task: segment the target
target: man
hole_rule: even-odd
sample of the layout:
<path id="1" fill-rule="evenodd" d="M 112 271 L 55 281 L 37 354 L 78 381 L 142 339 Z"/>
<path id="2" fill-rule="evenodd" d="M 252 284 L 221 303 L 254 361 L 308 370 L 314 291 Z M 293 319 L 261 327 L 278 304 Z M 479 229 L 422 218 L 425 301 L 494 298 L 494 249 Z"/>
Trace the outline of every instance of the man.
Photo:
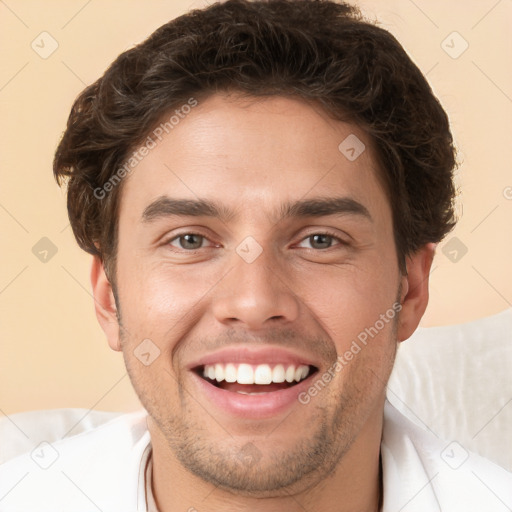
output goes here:
<path id="1" fill-rule="evenodd" d="M 412 336 L 428 303 L 428 279 L 436 243 L 453 228 L 454 152 L 447 117 L 421 74 L 391 34 L 363 20 L 353 7 L 328 1 L 288 0 L 255 1 L 229 0 L 183 16 L 159 28 L 148 40 L 119 56 L 105 74 L 77 98 L 55 157 L 54 170 L 58 182 L 68 178 L 68 213 L 78 244 L 94 256 L 91 275 L 97 316 L 112 349 L 122 351 L 130 377 L 145 411 L 117 418 L 52 445 L 60 457 L 45 472 L 29 473 L 27 456 L 16 457 L 0 469 L 1 510 L 204 511 L 431 511 L 505 510 L 512 505 L 510 474 L 473 454 L 461 472 L 442 467 L 439 452 L 447 446 L 415 427 L 385 402 L 385 390 L 399 342 Z M 493 483 L 493 491 L 475 484 L 475 474 Z M 376 333 L 362 343 L 361 333 L 371 327 Z"/>

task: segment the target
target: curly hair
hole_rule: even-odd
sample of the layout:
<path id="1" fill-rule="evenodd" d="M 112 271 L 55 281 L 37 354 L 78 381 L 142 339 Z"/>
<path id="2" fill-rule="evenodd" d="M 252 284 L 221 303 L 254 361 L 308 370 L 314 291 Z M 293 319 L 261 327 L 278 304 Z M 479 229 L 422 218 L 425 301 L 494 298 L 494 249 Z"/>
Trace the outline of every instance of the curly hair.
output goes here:
<path id="1" fill-rule="evenodd" d="M 234 91 L 253 97 L 282 95 L 315 102 L 333 118 L 356 123 L 372 139 L 393 216 L 394 235 L 400 267 L 404 271 L 404 258 L 427 243 L 440 241 L 455 225 L 453 172 L 456 166 L 455 152 L 447 116 L 421 72 L 391 33 L 364 19 L 356 7 L 328 0 L 228 0 L 202 9 L 193 10 L 163 25 L 143 42 L 118 56 L 101 78 L 84 90 L 75 101 L 54 159 L 54 174 L 59 185 L 68 180 L 67 205 L 70 222 L 78 244 L 85 250 L 100 257 L 112 283 L 115 276 L 119 200 L 122 189 L 122 182 L 100 198 L 94 191 L 105 186 L 166 113 L 195 97 L 203 99 L 218 92 Z"/>

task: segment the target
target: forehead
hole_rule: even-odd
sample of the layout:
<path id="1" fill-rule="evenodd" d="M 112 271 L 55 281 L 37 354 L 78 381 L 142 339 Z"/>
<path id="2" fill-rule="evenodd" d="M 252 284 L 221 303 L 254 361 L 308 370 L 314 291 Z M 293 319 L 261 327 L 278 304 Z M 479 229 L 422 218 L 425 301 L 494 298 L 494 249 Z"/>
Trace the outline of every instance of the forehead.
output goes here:
<path id="1" fill-rule="evenodd" d="M 268 210 L 277 211 L 283 203 L 311 197 L 347 196 L 366 204 L 368 209 L 388 209 L 384 191 L 379 179 L 377 166 L 371 142 L 365 133 L 355 125 L 333 120 L 320 108 L 300 100 L 283 97 L 245 98 L 215 94 L 191 108 L 176 109 L 162 117 L 162 124 L 149 134 L 151 147 L 125 180 L 121 202 L 121 218 L 128 215 L 135 222 L 149 204 L 162 195 L 190 199 L 204 198 L 223 204 L 233 212 L 252 214 Z"/>

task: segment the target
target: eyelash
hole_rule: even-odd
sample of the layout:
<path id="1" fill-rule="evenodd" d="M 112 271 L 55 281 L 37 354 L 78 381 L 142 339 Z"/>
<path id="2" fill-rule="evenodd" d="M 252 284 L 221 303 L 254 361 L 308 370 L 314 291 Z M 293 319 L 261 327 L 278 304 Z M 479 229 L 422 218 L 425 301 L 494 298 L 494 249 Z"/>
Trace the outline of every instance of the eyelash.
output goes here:
<path id="1" fill-rule="evenodd" d="M 189 235 L 201 237 L 205 240 L 207 240 L 211 242 L 207 236 L 197 232 L 185 232 L 180 234 L 179 234 L 168 240 L 165 245 L 171 245 L 172 242 Z M 205 247 L 201 247 L 198 249 L 194 249 L 174 248 L 175 250 L 182 251 L 192 253 L 200 249 L 202 249 Z"/>
<path id="2" fill-rule="evenodd" d="M 325 231 L 313 232 L 305 237 L 303 237 L 299 243 L 304 241 L 316 235 L 328 236 L 338 243 L 325 249 L 320 249 L 308 248 L 306 249 L 312 250 L 316 252 L 325 251 L 337 246 L 345 246 L 350 245 L 346 241 L 342 239 L 335 233 L 328 230 L 323 230 Z"/>
<path id="3" fill-rule="evenodd" d="M 324 230 L 322 231 L 314 232 L 302 238 L 299 243 L 301 243 L 310 238 L 316 235 L 320 235 L 327 236 L 331 238 L 338 243 L 333 246 L 328 247 L 323 249 L 305 248 L 316 252 L 325 251 L 337 246 L 345 246 L 350 245 L 346 241 L 341 239 L 338 235 L 328 230 Z M 171 246 L 171 243 L 178 240 L 183 237 L 190 235 L 202 237 L 202 238 L 211 242 L 207 236 L 197 232 L 186 232 L 177 235 L 167 241 L 165 244 Z M 175 247 L 176 250 L 181 251 L 192 253 L 201 249 L 204 249 L 204 246 L 197 249 L 189 249 L 179 248 Z"/>

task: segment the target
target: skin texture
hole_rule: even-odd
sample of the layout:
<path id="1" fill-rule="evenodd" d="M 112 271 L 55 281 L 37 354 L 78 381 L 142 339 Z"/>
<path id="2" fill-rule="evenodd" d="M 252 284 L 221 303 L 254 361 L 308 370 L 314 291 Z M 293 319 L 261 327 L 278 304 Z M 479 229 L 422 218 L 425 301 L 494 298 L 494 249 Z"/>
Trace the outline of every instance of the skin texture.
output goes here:
<path id="1" fill-rule="evenodd" d="M 355 126 L 332 120 L 319 109 L 299 100 L 281 97 L 250 99 L 216 94 L 203 101 L 150 151 L 123 184 L 120 212 L 117 270 L 117 312 L 113 292 L 99 259 L 93 261 L 91 276 L 97 315 L 113 350 L 122 350 L 132 383 L 149 415 L 148 424 L 153 444 L 153 489 L 160 512 L 185 510 L 250 511 L 369 511 L 379 509 L 379 456 L 385 388 L 394 360 L 397 343 L 409 337 L 417 327 L 428 303 L 428 276 L 435 248 L 430 243 L 406 260 L 408 275 L 400 274 L 393 236 L 391 209 L 380 179 L 370 139 Z M 322 376 L 365 328 L 371 327 L 398 302 L 402 308 L 322 390 L 305 405 L 298 402 L 283 413 L 266 419 L 249 419 L 225 413 L 205 397 L 188 366 L 202 356 L 225 347 L 283 347 L 313 358 Z M 230 213 L 224 217 L 169 215 L 143 221 L 142 215 L 147 206 L 160 197 L 212 200 Z M 283 218 L 278 214 L 287 201 L 348 197 L 364 206 L 372 219 L 355 213 Z M 350 134 L 355 134 L 367 147 L 355 161 L 348 160 L 337 147 Z M 133 352 L 143 339 L 150 339 L 161 353 L 149 366 L 142 365 Z M 235 250 L 250 235 L 263 250 L 252 263 L 247 263 Z M 194 238 L 200 248 L 189 250 L 177 236 L 193 232 L 206 238 Z M 332 237 L 321 247 L 310 236 L 328 232 Z"/>

